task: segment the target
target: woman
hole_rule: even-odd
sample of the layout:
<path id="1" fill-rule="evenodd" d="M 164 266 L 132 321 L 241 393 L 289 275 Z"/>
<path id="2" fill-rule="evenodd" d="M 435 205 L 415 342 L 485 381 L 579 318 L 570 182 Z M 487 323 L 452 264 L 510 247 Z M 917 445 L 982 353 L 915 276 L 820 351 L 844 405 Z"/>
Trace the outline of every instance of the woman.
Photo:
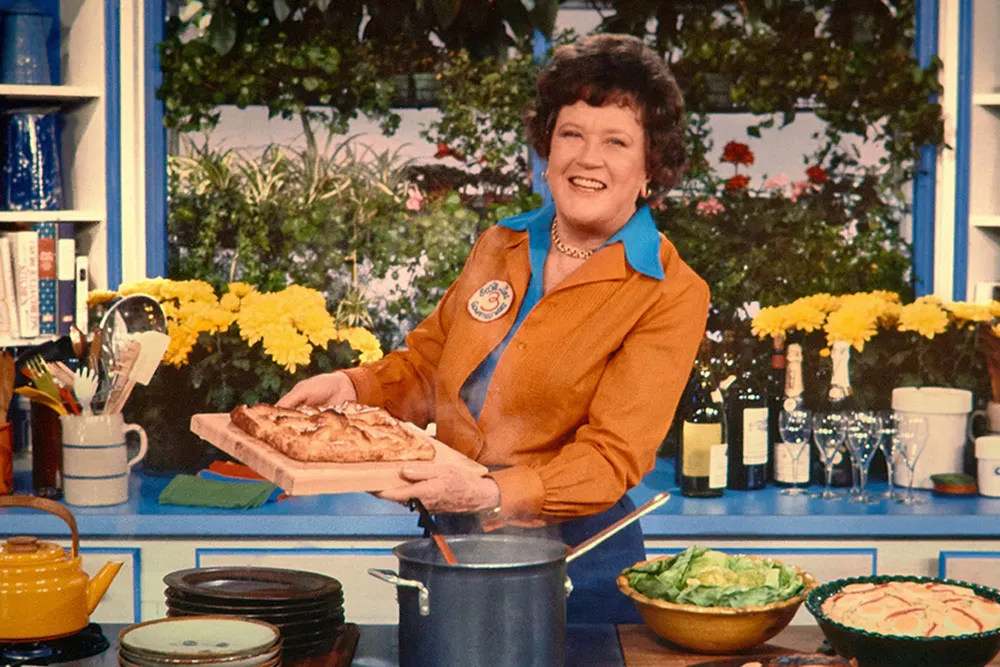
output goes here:
<path id="1" fill-rule="evenodd" d="M 635 37 L 600 34 L 559 49 L 538 77 L 536 104 L 524 114 L 528 133 L 535 150 L 548 161 L 546 176 L 555 204 L 505 220 L 480 235 L 461 274 L 432 314 L 407 336 L 407 349 L 393 352 L 377 362 L 304 380 L 278 402 L 280 406 L 327 405 L 349 399 L 384 407 L 398 417 L 422 425 L 436 421 L 438 439 L 492 470 L 485 478 L 434 463 L 408 465 L 401 475 L 412 484 L 378 494 L 400 503 L 417 496 L 432 513 L 465 517 L 477 512 L 486 529 L 521 527 L 576 545 L 634 508 L 626 493 L 654 467 L 656 450 L 667 431 L 703 334 L 709 299 L 709 288 L 679 257 L 673 246 L 657 232 L 647 206 L 636 207 L 653 186 L 669 190 L 676 182 L 684 163 L 682 95 L 664 62 Z M 630 600 L 617 591 L 614 580 L 621 570 L 645 558 L 641 529 L 637 522 L 569 566 L 574 591 L 567 601 L 569 622 L 640 622 Z"/>

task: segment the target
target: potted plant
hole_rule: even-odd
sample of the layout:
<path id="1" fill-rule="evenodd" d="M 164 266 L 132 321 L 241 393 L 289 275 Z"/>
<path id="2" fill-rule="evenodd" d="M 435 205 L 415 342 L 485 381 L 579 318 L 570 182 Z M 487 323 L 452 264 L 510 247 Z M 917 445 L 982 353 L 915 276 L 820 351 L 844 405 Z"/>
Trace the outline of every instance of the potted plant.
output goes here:
<path id="1" fill-rule="evenodd" d="M 160 302 L 166 315 L 170 343 L 162 364 L 147 387 L 137 387 L 125 409 L 126 421 L 143 425 L 150 437 L 149 451 L 142 464 L 145 470 L 155 473 L 196 472 L 218 455 L 218 451 L 192 434 L 189 429 L 191 415 L 204 412 L 227 412 L 241 404 L 275 401 L 298 381 L 315 374 L 327 372 L 383 356 L 378 340 L 365 328 L 339 326 L 328 311 L 323 296 L 316 290 L 296 285 L 265 293 L 245 283 L 233 282 L 218 292 L 205 281 L 150 279 L 122 285 L 117 292 L 101 291 L 93 292 L 88 303 L 99 312 L 103 304 L 119 296 L 135 293 L 149 294 Z"/>

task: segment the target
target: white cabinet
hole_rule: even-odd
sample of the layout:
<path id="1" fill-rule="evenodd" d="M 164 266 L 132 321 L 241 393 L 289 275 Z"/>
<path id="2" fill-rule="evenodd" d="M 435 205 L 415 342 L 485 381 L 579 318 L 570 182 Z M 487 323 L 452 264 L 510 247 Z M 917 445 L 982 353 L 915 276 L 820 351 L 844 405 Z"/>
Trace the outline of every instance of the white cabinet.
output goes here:
<path id="1" fill-rule="evenodd" d="M 105 288 L 108 283 L 108 145 L 118 147 L 118 138 L 108 131 L 108 90 L 115 88 L 106 82 L 106 2 L 102 0 L 61 0 L 59 6 L 60 54 L 60 80 L 57 85 L 22 85 L 0 84 L 0 105 L 8 110 L 60 111 L 63 118 L 61 160 L 64 200 L 64 211 L 0 211 L 0 222 L 29 224 L 48 221 L 73 223 L 75 230 L 77 255 L 89 256 L 90 288 Z"/>
<path id="2" fill-rule="evenodd" d="M 993 0 L 954 0 L 940 4 L 939 55 L 944 63 L 942 101 L 946 123 L 946 141 L 952 148 L 941 150 L 937 211 L 935 292 L 944 298 L 961 297 L 972 301 L 979 283 L 1000 282 L 1000 171 L 996 168 L 1000 160 L 1000 42 L 996 39 L 1000 26 L 1000 4 Z"/>

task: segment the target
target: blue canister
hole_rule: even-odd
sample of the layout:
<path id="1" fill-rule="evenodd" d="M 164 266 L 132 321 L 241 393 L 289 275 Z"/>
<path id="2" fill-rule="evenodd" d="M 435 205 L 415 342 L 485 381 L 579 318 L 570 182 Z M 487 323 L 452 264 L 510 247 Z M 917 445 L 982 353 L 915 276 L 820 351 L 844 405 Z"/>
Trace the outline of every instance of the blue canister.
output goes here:
<path id="1" fill-rule="evenodd" d="M 34 4 L 25 0 L 17 0 L 4 13 L 2 28 L 2 51 L 0 51 L 0 82 L 7 84 L 26 84 L 49 85 L 53 83 L 47 52 L 47 42 L 54 23 L 53 18 L 40 12 Z"/>
<path id="2" fill-rule="evenodd" d="M 60 160 L 59 124 L 62 116 L 57 112 L 47 113 L 8 113 L 2 120 L 3 164 L 0 173 L 0 203 L 6 210 L 60 210 L 63 206 L 63 193 Z"/>

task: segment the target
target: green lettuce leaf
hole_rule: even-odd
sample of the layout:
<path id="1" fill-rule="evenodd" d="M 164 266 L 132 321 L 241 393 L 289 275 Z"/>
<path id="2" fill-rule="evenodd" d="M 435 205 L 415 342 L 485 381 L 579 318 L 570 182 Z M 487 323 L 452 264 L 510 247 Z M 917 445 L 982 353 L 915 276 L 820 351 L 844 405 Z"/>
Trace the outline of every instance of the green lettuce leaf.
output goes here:
<path id="1" fill-rule="evenodd" d="M 766 559 L 753 559 L 743 556 L 731 556 L 722 552 L 696 546 L 692 546 L 677 555 L 624 570 L 634 590 L 649 597 L 677 603 L 695 604 L 700 606 L 733 607 L 757 606 L 788 599 L 800 593 L 804 586 L 803 578 L 793 569 Z"/>

